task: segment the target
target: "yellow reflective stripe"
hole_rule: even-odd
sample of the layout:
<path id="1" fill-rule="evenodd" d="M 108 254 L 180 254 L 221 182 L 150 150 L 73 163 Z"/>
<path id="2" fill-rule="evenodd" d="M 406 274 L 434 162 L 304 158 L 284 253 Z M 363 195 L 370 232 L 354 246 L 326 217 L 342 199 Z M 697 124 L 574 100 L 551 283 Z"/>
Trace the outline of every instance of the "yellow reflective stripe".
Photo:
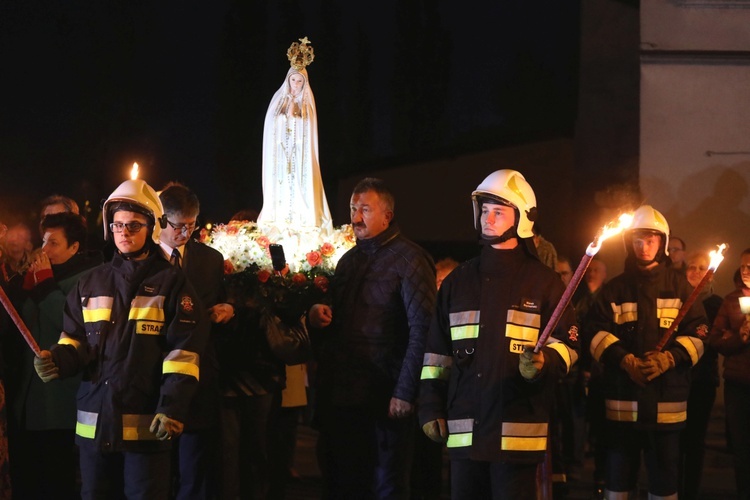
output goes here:
<path id="1" fill-rule="evenodd" d="M 165 357 L 162 370 L 163 374 L 177 373 L 192 376 L 199 380 L 199 355 L 193 352 L 184 350 L 173 350 Z"/>
<path id="2" fill-rule="evenodd" d="M 678 315 L 680 307 L 682 306 L 682 301 L 678 298 L 656 298 L 657 316 L 659 318 L 667 318 L 674 319 Z"/>
<path id="3" fill-rule="evenodd" d="M 501 450 L 512 451 L 545 451 L 547 438 L 546 437 L 538 438 L 501 437 Z"/>
<path id="4" fill-rule="evenodd" d="M 477 309 L 476 311 L 465 311 L 450 313 L 449 316 L 449 320 L 450 326 L 457 326 L 471 324 L 478 324 L 480 321 L 480 313 Z"/>
<path id="5" fill-rule="evenodd" d="M 687 401 L 681 402 L 662 402 L 657 404 L 657 423 L 676 423 L 685 421 L 687 416 Z"/>
<path id="6" fill-rule="evenodd" d="M 77 412 L 76 434 L 84 438 L 93 439 L 95 438 L 95 433 L 98 416 L 98 414 L 96 413 L 79 410 Z"/>
<path id="7" fill-rule="evenodd" d="M 619 325 L 629 322 L 637 321 L 638 317 L 637 312 L 637 303 L 633 302 L 629 302 L 620 304 L 610 303 L 613 311 L 613 321 Z"/>
<path id="8" fill-rule="evenodd" d="M 472 445 L 472 433 L 467 433 L 463 434 L 450 434 L 447 441 L 446 446 L 449 448 L 464 447 Z"/>
<path id="9" fill-rule="evenodd" d="M 478 338 L 479 334 L 479 325 L 466 325 L 465 326 L 451 327 L 451 338 L 453 341 L 466 339 L 473 338 Z"/>
<path id="10" fill-rule="evenodd" d="M 684 336 L 680 336 L 675 339 L 677 343 L 683 346 L 688 353 L 690 357 L 692 364 L 694 367 L 704 353 L 704 344 L 700 339 L 692 337 Z"/>
<path id="11" fill-rule="evenodd" d="M 124 414 L 122 416 L 122 435 L 124 441 L 133 441 L 156 440 L 156 435 L 150 431 L 151 422 L 153 421 L 154 415 Z"/>
<path id="12" fill-rule="evenodd" d="M 562 358 L 566 365 L 566 374 L 572 366 L 577 360 L 578 356 L 576 352 L 570 349 L 567 345 L 556 339 L 554 342 L 550 342 L 545 346 L 555 350 Z"/>
<path id="13" fill-rule="evenodd" d="M 62 332 L 60 337 L 58 341 L 58 344 L 63 345 L 70 345 L 77 349 L 80 345 L 80 342 L 74 339 L 69 337 L 65 332 Z"/>
<path id="14" fill-rule="evenodd" d="M 539 329 L 541 325 L 541 316 L 537 313 L 530 313 L 512 309 L 507 311 L 507 322 L 525 326 L 533 327 Z"/>
<path id="15" fill-rule="evenodd" d="M 605 400 L 606 414 L 606 418 L 609 420 L 627 422 L 636 422 L 638 415 L 638 405 L 637 401 L 629 401 Z"/>
<path id="16" fill-rule="evenodd" d="M 147 320 L 161 322 L 165 322 L 165 314 L 163 309 L 165 300 L 165 297 L 161 295 L 151 297 L 145 296 L 136 296 L 132 301 L 128 319 L 131 320 Z"/>
<path id="17" fill-rule="evenodd" d="M 444 367 L 432 366 L 423 366 L 421 372 L 420 379 L 423 380 L 435 379 L 442 380 L 448 380 L 450 376 L 450 372 L 449 368 Z"/>
<path id="18" fill-rule="evenodd" d="M 536 342 L 538 338 L 539 332 L 539 328 L 528 327 L 516 325 L 509 323 L 506 324 L 505 336 L 512 338 L 526 341 L 532 343 Z"/>
<path id="19" fill-rule="evenodd" d="M 605 331 L 599 331 L 592 340 L 590 347 L 590 352 L 595 360 L 599 361 L 604 351 L 610 346 L 619 340 L 617 337 L 610 333 Z"/>

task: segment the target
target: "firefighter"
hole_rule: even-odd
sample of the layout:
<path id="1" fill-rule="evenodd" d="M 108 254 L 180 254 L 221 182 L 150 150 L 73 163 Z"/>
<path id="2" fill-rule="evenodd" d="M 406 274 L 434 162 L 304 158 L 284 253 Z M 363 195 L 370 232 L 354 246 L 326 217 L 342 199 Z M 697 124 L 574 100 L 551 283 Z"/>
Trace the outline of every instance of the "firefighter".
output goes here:
<path id="1" fill-rule="evenodd" d="M 675 319 L 692 290 L 684 274 L 672 268 L 668 254 L 669 226 L 663 215 L 648 204 L 635 210 L 632 226 L 622 234 L 628 252 L 624 272 L 604 285 L 589 312 L 583 338 L 590 339 L 590 351 L 594 360 L 602 364 L 606 419 L 605 428 L 607 455 L 605 498 L 625 500 L 636 487 L 642 451 L 648 474 L 648 488 L 650 496 L 661 498 L 677 498 L 679 443 L 679 431 L 686 425 L 689 384 L 689 371 L 703 355 L 703 340 L 708 332 L 706 316 L 699 300 L 691 307 L 678 327 L 672 340 L 661 350 L 654 349 Z"/>
<path id="2" fill-rule="evenodd" d="M 489 175 L 472 194 L 475 225 L 481 236 L 483 247 L 479 256 L 460 265 L 445 279 L 438 294 L 436 310 L 428 335 L 420 386 L 419 417 L 424 432 L 435 441 L 447 443 L 450 460 L 452 499 L 499 498 L 536 499 L 536 470 L 545 455 L 551 406 L 556 385 L 578 358 L 578 334 L 572 307 L 566 308 L 552 334 L 537 354 L 532 351 L 564 291 L 564 286 L 556 273 L 537 259 L 532 237 L 532 226 L 537 214 L 535 194 L 521 173 L 512 170 L 499 170 Z"/>
<path id="3" fill-rule="evenodd" d="M 63 319 L 63 330 L 57 343 L 34 359 L 35 370 L 43 381 L 50 382 L 82 372 L 83 378 L 77 397 L 76 443 L 79 447 L 83 498 L 141 498 L 160 499 L 168 497 L 171 439 L 181 434 L 189 403 L 199 378 L 199 359 L 208 336 L 208 321 L 185 275 L 165 260 L 158 249 L 159 235 L 165 223 L 162 206 L 155 191 L 142 180 L 128 180 L 120 185 L 103 204 L 104 239 L 113 239 L 117 251 L 111 261 L 96 268 L 82 278 L 68 296 Z"/>

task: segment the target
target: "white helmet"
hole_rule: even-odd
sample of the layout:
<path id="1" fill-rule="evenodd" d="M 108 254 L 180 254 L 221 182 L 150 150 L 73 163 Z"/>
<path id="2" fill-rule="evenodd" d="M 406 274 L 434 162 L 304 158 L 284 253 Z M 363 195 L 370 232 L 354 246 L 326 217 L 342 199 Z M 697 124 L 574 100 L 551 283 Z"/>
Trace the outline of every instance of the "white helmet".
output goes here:
<path id="1" fill-rule="evenodd" d="M 662 235 L 663 250 L 665 255 L 669 256 L 668 249 L 668 244 L 670 231 L 668 223 L 665 217 L 658 211 L 649 205 L 642 205 L 634 212 L 631 226 L 623 234 L 628 252 L 632 247 L 632 235 L 635 230 L 642 230 L 653 231 Z"/>
<path id="2" fill-rule="evenodd" d="M 511 206 L 517 209 L 519 219 L 517 223 L 517 233 L 520 238 L 530 238 L 534 235 L 532 231 L 533 223 L 536 218 L 536 200 L 535 195 L 531 187 L 520 172 L 509 169 L 504 169 L 493 172 L 483 180 L 472 194 L 472 199 L 474 211 L 474 228 L 479 229 L 479 218 L 481 214 L 481 203 L 480 198 L 486 198 L 497 201 L 502 204 Z"/>
<path id="3" fill-rule="evenodd" d="M 153 241 L 158 244 L 161 230 L 166 226 L 162 204 L 155 190 L 144 181 L 139 179 L 125 181 L 113 191 L 104 203 L 102 209 L 102 215 L 104 230 L 104 239 L 108 240 L 109 230 L 109 224 L 112 218 L 112 209 L 117 208 L 140 213 L 150 218 L 153 225 L 152 236 Z"/>

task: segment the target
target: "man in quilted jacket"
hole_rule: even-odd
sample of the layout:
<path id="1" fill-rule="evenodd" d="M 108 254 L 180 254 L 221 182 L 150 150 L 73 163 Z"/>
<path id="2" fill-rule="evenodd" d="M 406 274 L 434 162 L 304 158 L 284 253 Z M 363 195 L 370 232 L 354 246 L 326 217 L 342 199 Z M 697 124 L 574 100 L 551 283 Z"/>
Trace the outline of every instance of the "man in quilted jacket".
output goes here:
<path id="1" fill-rule="evenodd" d="M 415 426 L 415 408 L 426 335 L 434 306 L 436 274 L 432 259 L 426 251 L 403 236 L 394 220 L 394 197 L 381 179 L 365 178 L 355 186 L 350 203 L 350 216 L 357 243 L 338 263 L 332 285 L 332 305 L 316 304 L 310 309 L 309 318 L 313 331 L 313 344 L 318 359 L 316 418 L 320 431 L 321 467 L 325 483 L 325 498 L 337 499 L 364 498 L 408 498 L 410 469 Z"/>

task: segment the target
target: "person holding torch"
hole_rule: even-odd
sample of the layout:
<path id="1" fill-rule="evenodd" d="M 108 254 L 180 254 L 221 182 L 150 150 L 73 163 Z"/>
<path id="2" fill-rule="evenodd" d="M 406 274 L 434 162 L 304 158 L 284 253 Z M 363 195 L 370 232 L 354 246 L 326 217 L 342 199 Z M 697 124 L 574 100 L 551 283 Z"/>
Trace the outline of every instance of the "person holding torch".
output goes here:
<path id="1" fill-rule="evenodd" d="M 605 498 L 624 499 L 636 488 L 642 452 L 646 463 L 649 496 L 661 498 L 677 498 L 680 430 L 686 425 L 690 370 L 702 356 L 704 348 L 702 339 L 708 330 L 704 309 L 700 302 L 695 302 L 685 313 L 675 333 L 662 349 L 657 348 L 665 333 L 676 319 L 681 308 L 691 295 L 692 289 L 683 273 L 672 269 L 668 254 L 669 226 L 663 215 L 649 205 L 643 205 L 634 212 L 632 226 L 622 234 L 628 252 L 624 272 L 604 285 L 589 312 L 583 334 L 585 339 L 589 339 L 592 358 L 603 365 L 603 375 L 607 458 Z"/>
<path id="2" fill-rule="evenodd" d="M 129 498 L 167 499 L 169 492 L 171 439 L 181 434 L 193 393 L 198 383 L 200 358 L 208 338 L 208 319 L 183 271 L 170 265 L 158 249 L 159 235 L 166 224 L 161 203 L 154 189 L 140 179 L 124 181 L 104 202 L 102 213 L 105 239 L 113 239 L 117 250 L 111 261 L 92 270 L 80 279 L 68 296 L 63 315 L 62 332 L 57 343 L 34 358 L 35 371 L 44 382 L 71 377 L 82 371 L 83 377 L 77 396 L 76 443 L 79 447 L 82 499 Z"/>
<path id="3" fill-rule="evenodd" d="M 537 499 L 536 473 L 538 464 L 544 460 L 548 437 L 550 413 L 558 380 L 567 373 L 578 358 L 578 333 L 573 308 L 567 305 L 553 333 L 536 353 L 533 349 L 565 290 L 558 274 L 537 259 L 532 237 L 532 226 L 537 214 L 535 193 L 522 174 L 514 170 L 498 170 L 483 180 L 472 194 L 475 227 L 480 234 L 483 247 L 479 256 L 462 264 L 446 277 L 438 293 L 436 310 L 428 333 L 420 384 L 419 420 L 426 435 L 436 442 L 446 443 L 451 463 L 451 499 L 497 498 Z"/>
<path id="4" fill-rule="evenodd" d="M 750 247 L 741 253 L 739 270 L 741 281 L 738 287 L 724 298 L 709 336 L 709 345 L 724 356 L 723 369 L 727 440 L 730 444 L 733 457 L 738 498 L 750 498 Z"/>

